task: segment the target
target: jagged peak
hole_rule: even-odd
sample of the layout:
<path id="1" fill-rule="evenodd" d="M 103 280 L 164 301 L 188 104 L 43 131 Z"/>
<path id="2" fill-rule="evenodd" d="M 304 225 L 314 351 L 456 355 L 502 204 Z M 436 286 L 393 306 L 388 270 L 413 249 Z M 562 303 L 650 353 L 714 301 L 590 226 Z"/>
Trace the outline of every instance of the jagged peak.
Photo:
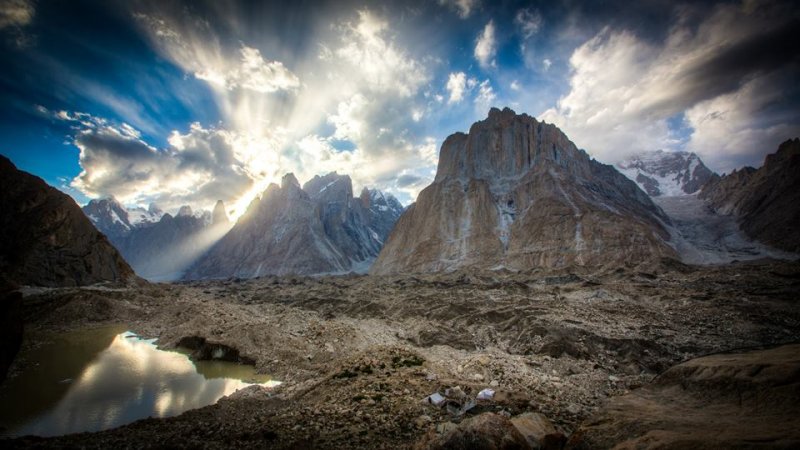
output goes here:
<path id="1" fill-rule="evenodd" d="M 217 200 L 212 213 L 211 218 L 212 224 L 229 223 L 230 220 L 225 209 L 224 202 L 221 200 Z"/>
<path id="2" fill-rule="evenodd" d="M 193 214 L 192 208 L 188 205 L 184 205 L 179 208 L 179 209 L 177 213 L 177 216 L 192 216 Z"/>
<path id="3" fill-rule="evenodd" d="M 281 189 L 285 189 L 289 187 L 289 186 L 293 186 L 299 189 L 301 188 L 300 184 L 296 177 L 293 173 L 287 173 L 282 177 L 281 182 L 281 186 L 280 184 Z"/>

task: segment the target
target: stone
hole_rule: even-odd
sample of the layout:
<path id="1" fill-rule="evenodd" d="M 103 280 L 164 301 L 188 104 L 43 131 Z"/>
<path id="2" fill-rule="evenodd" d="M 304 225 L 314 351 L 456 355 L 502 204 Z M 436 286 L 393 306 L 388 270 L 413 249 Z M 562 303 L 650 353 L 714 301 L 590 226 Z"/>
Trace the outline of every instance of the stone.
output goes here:
<path id="1" fill-rule="evenodd" d="M 514 427 L 509 419 L 498 414 L 492 413 L 484 413 L 463 421 L 455 428 L 440 434 L 430 432 L 422 437 L 414 446 L 415 450 L 454 449 L 519 450 L 532 448 L 520 432 Z"/>
<path id="2" fill-rule="evenodd" d="M 420 193 L 415 204 L 409 206 L 399 219 L 370 272 L 377 275 L 399 273 L 448 271 L 466 267 L 489 269 L 503 267 L 515 270 L 545 267 L 624 265 L 676 256 L 675 250 L 669 245 L 670 234 L 663 224 L 670 224 L 669 219 L 636 184 L 610 166 L 599 163 L 580 150 L 557 128 L 506 108 L 502 111 L 492 108 L 487 119 L 473 124 L 468 134 L 458 133 L 449 136 L 442 145 L 436 176 L 433 183 Z"/>
<path id="3" fill-rule="evenodd" d="M 545 448 L 545 436 L 556 433 L 556 430 L 550 421 L 543 415 L 539 413 L 525 413 L 511 419 L 512 424 L 524 437 L 532 449 L 541 449 Z"/>

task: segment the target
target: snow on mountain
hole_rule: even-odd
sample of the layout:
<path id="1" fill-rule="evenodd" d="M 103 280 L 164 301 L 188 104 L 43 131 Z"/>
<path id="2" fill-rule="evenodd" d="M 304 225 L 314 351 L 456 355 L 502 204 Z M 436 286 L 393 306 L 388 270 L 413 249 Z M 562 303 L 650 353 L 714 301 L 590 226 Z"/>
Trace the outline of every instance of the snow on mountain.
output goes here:
<path id="1" fill-rule="evenodd" d="M 617 164 L 617 169 L 640 186 L 650 197 L 690 195 L 696 192 L 713 177 L 714 173 L 704 165 L 702 161 L 695 153 L 683 152 L 669 152 L 661 150 L 637 154 Z"/>
<path id="2" fill-rule="evenodd" d="M 158 222 L 164 214 L 164 212 L 154 204 L 151 204 L 148 209 L 137 207 L 128 208 L 128 218 L 131 225 L 135 227 Z"/>
<path id="3" fill-rule="evenodd" d="M 82 208 L 83 212 L 88 216 L 97 229 L 104 233 L 113 242 L 115 238 L 126 235 L 135 226 L 130 222 L 129 213 L 126 208 L 122 205 L 112 196 L 107 198 L 91 200 L 87 205 Z"/>
<path id="4" fill-rule="evenodd" d="M 194 211 L 188 206 L 182 206 L 174 217 L 152 204 L 146 209 L 139 207 L 126 208 L 113 197 L 91 200 L 82 210 L 99 231 L 105 234 L 135 271 L 139 275 L 152 281 L 166 281 L 180 278 L 186 269 L 190 265 L 230 228 L 226 215 L 223 221 L 224 207 L 221 201 L 216 204 L 217 222 L 211 212 L 204 210 Z"/>

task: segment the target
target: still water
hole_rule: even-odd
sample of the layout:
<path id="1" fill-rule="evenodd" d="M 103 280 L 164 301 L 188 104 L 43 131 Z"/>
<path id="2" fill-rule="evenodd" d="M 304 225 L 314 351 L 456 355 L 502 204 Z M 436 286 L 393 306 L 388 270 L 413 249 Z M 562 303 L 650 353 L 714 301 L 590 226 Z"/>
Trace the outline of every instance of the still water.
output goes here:
<path id="1" fill-rule="evenodd" d="M 53 436 L 85 431 L 98 431 L 126 424 L 142 418 L 174 416 L 188 410 L 212 404 L 221 398 L 242 388 L 257 384 L 270 387 L 280 384 L 267 376 L 256 374 L 252 366 L 220 361 L 192 362 L 185 353 L 157 349 L 154 340 L 141 339 L 120 325 L 56 335 L 46 344 L 26 354 L 28 363 L 20 374 L 5 381 L 0 390 L 0 434 L 14 436 L 28 435 Z"/>

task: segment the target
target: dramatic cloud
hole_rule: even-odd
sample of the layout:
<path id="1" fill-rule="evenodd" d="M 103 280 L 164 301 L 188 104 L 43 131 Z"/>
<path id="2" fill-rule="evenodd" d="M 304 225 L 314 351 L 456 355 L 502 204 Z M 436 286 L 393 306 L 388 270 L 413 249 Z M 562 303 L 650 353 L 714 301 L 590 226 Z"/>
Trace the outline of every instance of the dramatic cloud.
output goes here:
<path id="1" fill-rule="evenodd" d="M 439 0 L 439 4 L 448 6 L 453 9 L 457 12 L 460 18 L 465 19 L 469 17 L 479 4 L 479 0 Z"/>
<path id="2" fill-rule="evenodd" d="M 232 68 L 227 72 L 217 72 L 215 68 L 208 68 L 203 71 L 194 73 L 196 77 L 228 89 L 243 88 L 262 93 L 269 93 L 281 90 L 290 90 L 299 87 L 300 83 L 299 78 L 277 61 L 265 61 L 258 49 L 242 46 L 241 51 L 241 60 L 239 65 Z"/>
<path id="3" fill-rule="evenodd" d="M 368 10 L 359 10 L 342 21 L 331 24 L 316 47 L 319 51 L 293 61 L 291 70 L 281 62 L 264 59 L 260 51 L 246 43 L 239 43 L 238 60 L 226 57 L 230 52 L 207 23 L 187 17 L 160 16 L 155 14 L 136 13 L 136 17 L 164 55 L 211 86 L 223 116 L 224 127 L 237 138 L 230 139 L 242 167 L 239 171 L 247 174 L 252 186 L 237 202 L 245 205 L 269 183 L 278 180 L 283 173 L 292 172 L 302 179 L 333 170 L 351 175 L 356 187 L 375 186 L 388 189 L 406 201 L 415 197 L 420 187 L 409 183 L 397 183 L 395 177 L 412 175 L 430 181 L 436 162 L 436 152 L 430 152 L 427 136 L 412 135 L 407 128 L 422 120 L 429 107 L 419 100 L 421 92 L 431 78 L 427 68 L 396 41 L 394 33 L 386 19 Z M 250 143 L 267 141 L 271 145 L 261 148 Z M 264 170 L 253 170 L 255 164 L 263 166 Z"/>
<path id="4" fill-rule="evenodd" d="M 72 186 L 90 196 L 97 197 L 113 195 L 125 203 L 145 205 L 155 202 L 171 210 L 188 203 L 209 209 L 218 198 L 231 203 L 253 184 L 255 175 L 245 160 L 246 156 L 237 151 L 239 136 L 226 130 L 204 128 L 198 124 L 193 124 L 185 135 L 175 132 L 169 137 L 169 148 L 158 149 L 145 142 L 139 132 L 127 124 L 117 124 L 86 114 L 61 111 L 55 115 L 58 119 L 72 123 L 76 130 L 73 143 L 79 148 L 82 171 L 72 182 Z"/>
<path id="5" fill-rule="evenodd" d="M 28 25 L 32 20 L 35 14 L 35 10 L 33 2 L 29 0 L 0 0 L 0 30 L 10 27 L 20 27 Z"/>
<path id="6" fill-rule="evenodd" d="M 497 50 L 496 45 L 494 20 L 490 20 L 486 25 L 477 40 L 474 52 L 474 56 L 482 68 L 492 67 L 496 67 L 495 55 Z"/>
<path id="7" fill-rule="evenodd" d="M 350 63 L 352 67 L 373 90 L 380 91 L 393 91 L 404 97 L 414 94 L 429 77 L 423 66 L 398 47 L 387 37 L 389 30 L 387 21 L 380 18 L 368 11 L 358 11 L 358 23 L 348 25 L 344 28 L 343 45 L 335 51 L 335 55 Z"/>
<path id="8" fill-rule="evenodd" d="M 467 80 L 466 74 L 463 72 L 459 72 L 455 73 L 451 73 L 448 78 L 446 88 L 449 93 L 448 104 L 458 103 L 463 99 L 466 88 Z"/>
<path id="9" fill-rule="evenodd" d="M 633 151 L 688 148 L 695 150 L 716 170 L 725 171 L 743 164 L 759 164 L 764 154 L 775 150 L 779 142 L 792 135 L 778 136 L 796 129 L 800 114 L 789 104 L 781 104 L 780 99 L 797 95 L 798 89 L 791 79 L 799 74 L 797 56 L 800 52 L 800 44 L 790 36 L 798 25 L 798 13 L 770 4 L 764 5 L 753 3 L 750 9 L 732 5 L 721 5 L 705 20 L 696 25 L 690 22 L 688 11 L 678 19 L 663 42 L 646 41 L 629 32 L 607 28 L 575 50 L 570 59 L 573 72 L 570 81 L 570 92 L 560 99 L 557 106 L 546 111 L 540 117 L 561 126 L 577 144 L 603 160 L 614 161 Z M 686 118 L 683 124 L 674 125 L 683 114 Z M 773 110 L 770 115 L 756 112 Z"/>
<path id="10" fill-rule="evenodd" d="M 538 33 L 542 25 L 543 19 L 538 11 L 529 9 L 522 9 L 517 12 L 514 21 L 515 25 L 519 28 L 521 35 L 526 39 L 528 39 L 537 33 Z"/>

